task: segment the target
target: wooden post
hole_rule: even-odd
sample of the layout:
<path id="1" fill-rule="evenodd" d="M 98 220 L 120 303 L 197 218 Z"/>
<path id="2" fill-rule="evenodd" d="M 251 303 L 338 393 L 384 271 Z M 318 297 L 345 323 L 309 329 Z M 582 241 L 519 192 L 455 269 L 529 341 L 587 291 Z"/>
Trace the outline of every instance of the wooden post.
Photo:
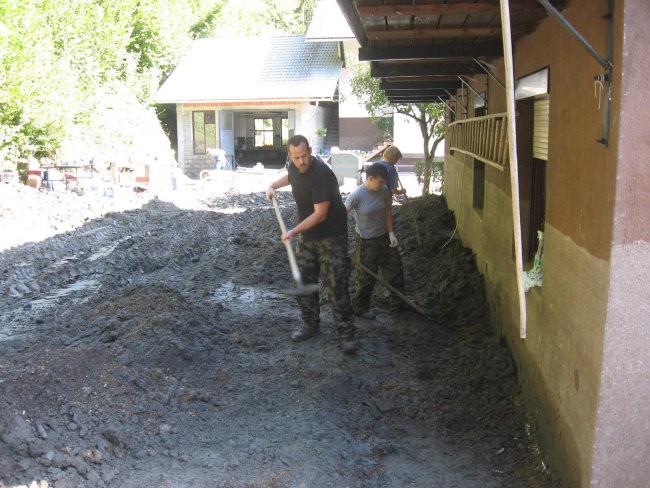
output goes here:
<path id="1" fill-rule="evenodd" d="M 523 265 L 519 197 L 518 170 L 515 110 L 514 75 L 510 21 L 509 0 L 500 0 L 500 5 L 506 84 L 506 93 L 508 128 L 508 140 L 513 217 L 514 245 L 515 251 L 516 277 L 520 317 L 520 338 L 526 338 L 526 300 L 523 283 Z"/>

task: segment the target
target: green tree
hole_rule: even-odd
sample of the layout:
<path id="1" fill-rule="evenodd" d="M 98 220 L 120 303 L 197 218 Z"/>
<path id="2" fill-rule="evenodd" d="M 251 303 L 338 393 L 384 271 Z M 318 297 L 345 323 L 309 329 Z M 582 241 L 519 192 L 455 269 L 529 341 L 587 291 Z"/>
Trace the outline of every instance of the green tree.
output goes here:
<path id="1" fill-rule="evenodd" d="M 281 34 L 300 35 L 305 33 L 317 4 L 317 0 L 231 0 L 223 10 L 222 23 L 215 32 L 215 35 L 236 35 L 253 36 L 275 34 Z"/>
<path id="2" fill-rule="evenodd" d="M 162 79 L 169 74 L 194 37 L 201 35 L 214 24 L 226 0 L 0 0 L 0 161 L 14 164 L 30 157 L 53 156 L 70 148 L 89 157 L 104 150 L 98 141 L 107 140 L 102 131 L 107 128 L 97 120 L 112 120 L 117 127 L 131 127 L 127 134 L 145 133 L 132 124 L 149 117 L 132 118 L 129 111 L 134 109 L 133 96 L 146 111 Z"/>
<path id="3" fill-rule="evenodd" d="M 133 140 L 133 134 L 150 134 L 152 98 L 155 92 L 196 38 L 220 35 L 230 32 L 253 34 L 275 32 L 304 34 L 317 0 L 0 0 L 0 164 L 21 162 L 31 157 L 54 157 L 61 154 L 86 157 L 129 157 L 118 146 L 138 152 L 145 143 Z"/>
<path id="4" fill-rule="evenodd" d="M 443 103 L 435 104 L 391 104 L 385 94 L 380 88 L 378 79 L 370 77 L 369 63 L 357 63 L 355 73 L 351 81 L 352 92 L 363 104 L 367 112 L 375 119 L 391 115 L 395 112 L 405 115 L 418 124 L 422 137 L 424 158 L 422 172 L 423 194 L 429 194 L 430 186 L 434 172 L 434 155 L 439 144 L 443 141 L 445 129 L 444 108 Z"/>

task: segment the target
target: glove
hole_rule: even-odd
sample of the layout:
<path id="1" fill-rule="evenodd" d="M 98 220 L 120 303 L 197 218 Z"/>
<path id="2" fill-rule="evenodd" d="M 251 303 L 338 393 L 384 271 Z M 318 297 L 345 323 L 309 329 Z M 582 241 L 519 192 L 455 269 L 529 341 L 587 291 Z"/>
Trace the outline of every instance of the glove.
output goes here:
<path id="1" fill-rule="evenodd" d="M 397 247 L 398 243 L 398 241 L 396 237 L 394 232 L 389 232 L 390 247 L 394 248 Z"/>

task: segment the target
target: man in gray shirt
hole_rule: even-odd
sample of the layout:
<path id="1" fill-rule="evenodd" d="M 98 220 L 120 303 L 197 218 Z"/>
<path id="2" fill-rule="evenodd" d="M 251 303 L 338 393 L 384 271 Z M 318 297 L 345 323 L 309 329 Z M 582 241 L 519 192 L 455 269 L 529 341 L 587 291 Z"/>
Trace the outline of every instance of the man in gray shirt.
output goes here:
<path id="1" fill-rule="evenodd" d="M 354 210 L 356 226 L 356 237 L 355 260 L 376 274 L 380 269 L 388 283 L 398 290 L 403 291 L 404 287 L 403 267 L 394 230 L 391 208 L 392 202 L 392 194 L 385 185 L 388 174 L 383 163 L 375 163 L 366 170 L 367 177 L 365 183 L 357 188 L 346 198 L 345 205 L 349 212 Z M 370 301 L 376 280 L 371 274 L 356 265 L 356 289 L 352 304 L 356 315 L 368 319 L 374 319 L 375 315 L 370 310 Z M 393 312 L 398 310 L 401 305 L 401 300 L 396 294 L 391 294 L 389 309 Z"/>

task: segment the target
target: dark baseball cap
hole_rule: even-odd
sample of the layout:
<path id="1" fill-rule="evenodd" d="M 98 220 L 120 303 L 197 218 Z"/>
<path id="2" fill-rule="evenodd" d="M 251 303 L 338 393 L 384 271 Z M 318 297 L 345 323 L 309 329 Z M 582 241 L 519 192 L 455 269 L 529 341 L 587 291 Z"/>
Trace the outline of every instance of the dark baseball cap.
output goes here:
<path id="1" fill-rule="evenodd" d="M 366 168 L 366 175 L 368 176 L 381 177 L 385 180 L 389 179 L 388 178 L 388 172 L 384 164 L 380 163 L 375 163 Z"/>

